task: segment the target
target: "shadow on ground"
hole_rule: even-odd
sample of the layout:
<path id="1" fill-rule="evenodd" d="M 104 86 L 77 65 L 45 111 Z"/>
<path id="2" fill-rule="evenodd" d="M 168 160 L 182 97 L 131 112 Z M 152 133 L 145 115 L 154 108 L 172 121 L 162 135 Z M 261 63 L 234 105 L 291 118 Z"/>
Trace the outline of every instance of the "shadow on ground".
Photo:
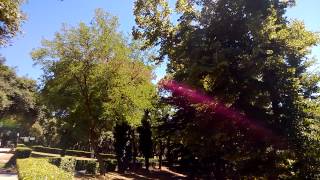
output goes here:
<path id="1" fill-rule="evenodd" d="M 185 175 L 179 174 L 169 170 L 168 168 L 164 167 L 161 171 L 157 169 L 153 169 L 149 171 L 149 172 L 144 169 L 141 169 L 133 171 L 129 171 L 125 173 L 115 172 L 109 172 L 104 176 L 79 176 L 75 179 L 81 180 L 88 179 L 97 179 L 106 180 L 104 179 L 113 180 L 182 180 L 187 179 Z"/>

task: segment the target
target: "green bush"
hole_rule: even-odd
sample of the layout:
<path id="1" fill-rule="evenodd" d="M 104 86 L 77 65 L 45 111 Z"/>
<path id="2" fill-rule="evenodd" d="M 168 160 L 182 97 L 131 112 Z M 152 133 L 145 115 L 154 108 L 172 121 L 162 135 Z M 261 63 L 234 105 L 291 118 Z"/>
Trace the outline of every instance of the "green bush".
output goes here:
<path id="1" fill-rule="evenodd" d="M 32 146 L 32 148 L 34 151 L 47 153 L 56 154 L 60 154 L 62 153 L 62 149 L 56 148 L 47 147 L 41 146 Z"/>
<path id="2" fill-rule="evenodd" d="M 49 153 L 54 154 L 60 154 L 62 153 L 62 149 L 56 148 L 47 147 L 41 146 L 32 146 L 32 149 L 37 152 Z M 66 150 L 65 154 L 69 156 L 84 157 L 91 158 L 91 152 L 87 151 L 75 150 Z M 101 153 L 100 155 L 101 155 L 103 159 L 115 159 L 116 157 L 116 155 L 114 154 L 105 154 Z"/>
<path id="3" fill-rule="evenodd" d="M 116 155 L 114 154 L 104 154 L 102 153 L 100 154 L 103 159 L 116 159 Z"/>
<path id="4" fill-rule="evenodd" d="M 73 158 L 61 158 L 60 165 L 59 167 L 63 170 L 67 171 L 68 172 L 74 172 L 76 163 L 76 160 Z"/>
<path id="5" fill-rule="evenodd" d="M 96 174 L 98 169 L 98 163 L 95 161 L 88 161 L 88 163 L 86 165 L 86 173 L 89 174 Z"/>
<path id="6" fill-rule="evenodd" d="M 58 180 L 56 179 L 63 180 L 69 180 L 73 179 L 73 174 L 69 172 L 64 171 L 61 169 L 49 163 L 47 159 L 37 158 L 28 158 L 26 159 L 18 159 L 17 162 L 17 167 L 19 179 L 26 180 L 36 180 L 40 179 L 53 180 Z"/>
<path id="7" fill-rule="evenodd" d="M 91 156 L 91 152 L 86 151 L 74 150 L 66 150 L 66 155 L 72 156 L 85 157 L 90 158 Z"/>
<path id="8" fill-rule="evenodd" d="M 105 160 L 105 162 L 106 170 L 110 172 L 111 171 L 115 171 L 116 170 L 117 162 L 115 159 L 107 159 L 109 160 Z"/>
<path id="9" fill-rule="evenodd" d="M 76 170 L 76 171 L 87 170 L 88 166 L 90 172 L 90 166 L 94 166 L 92 164 L 98 163 L 94 159 L 90 160 L 78 159 L 73 159 L 74 162 L 73 162 L 71 167 L 69 169 Z M 61 164 L 66 164 L 68 163 L 62 161 L 67 161 L 71 159 L 69 158 L 53 157 L 55 158 L 49 158 L 49 162 L 54 165 L 59 166 L 57 167 L 63 168 L 64 165 Z M 64 169 L 68 169 L 69 168 L 66 168 Z M 87 165 L 90 164 L 92 165 Z"/>
<path id="10" fill-rule="evenodd" d="M 26 147 L 26 145 L 24 144 L 17 144 L 17 147 Z"/>
<path id="11" fill-rule="evenodd" d="M 15 158 L 20 159 L 25 158 L 29 158 L 31 154 L 32 150 L 30 148 L 24 147 L 17 147 L 15 151 Z"/>
<path id="12" fill-rule="evenodd" d="M 93 159 L 91 160 L 76 160 L 75 170 L 79 171 L 82 170 L 86 170 L 88 166 L 88 164 L 92 164 L 97 163 L 97 161 Z"/>
<path id="13" fill-rule="evenodd" d="M 50 158 L 49 157 L 48 162 L 58 167 L 60 166 L 61 161 L 61 157 L 56 157 L 52 158 Z"/>
<path id="14" fill-rule="evenodd" d="M 76 164 L 76 159 L 72 158 L 65 157 L 61 158 L 62 157 L 59 157 L 55 158 L 50 158 L 49 157 L 48 162 L 60 168 L 65 171 L 70 172 L 74 172 Z"/>
<path id="15" fill-rule="evenodd" d="M 145 166 L 145 159 L 142 157 L 137 157 L 136 161 L 137 160 L 136 166 L 139 168 L 143 166 Z M 150 158 L 149 161 L 149 163 L 151 167 L 155 167 L 159 165 L 158 160 L 153 158 Z"/>

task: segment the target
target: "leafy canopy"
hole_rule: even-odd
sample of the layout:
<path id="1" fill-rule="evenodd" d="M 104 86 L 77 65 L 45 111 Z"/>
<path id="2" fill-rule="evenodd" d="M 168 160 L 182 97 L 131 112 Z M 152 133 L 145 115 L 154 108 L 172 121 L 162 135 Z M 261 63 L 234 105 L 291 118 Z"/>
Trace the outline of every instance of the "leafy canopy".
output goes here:
<path id="1" fill-rule="evenodd" d="M 7 44 L 10 39 L 16 35 L 20 30 L 21 23 L 25 20 L 25 17 L 20 10 L 20 5 L 21 5 L 23 1 L 21 0 L 2 0 L 0 3 L 0 46 Z"/>
<path id="2" fill-rule="evenodd" d="M 99 8 L 89 26 L 82 22 L 76 27 L 67 27 L 65 24 L 60 32 L 56 33 L 54 40 L 43 40 L 42 47 L 37 49 L 32 52 L 32 56 L 35 62 L 41 65 L 44 71 L 43 80 L 43 87 L 41 91 L 43 101 L 56 117 L 66 124 L 66 129 L 72 129 L 73 135 L 86 141 L 98 142 L 101 132 L 111 130 L 116 122 L 127 121 L 131 124 L 135 125 L 139 124 L 144 109 L 151 106 L 151 99 L 154 93 L 154 87 L 151 82 L 153 77 L 151 68 L 138 59 L 133 59 L 134 55 L 132 49 L 122 35 L 117 31 L 118 23 L 117 18 L 110 15 L 100 9 Z"/>
<path id="3" fill-rule="evenodd" d="M 313 156 L 313 160 L 307 152 L 319 153 L 315 146 L 319 141 L 314 139 L 310 140 L 308 133 L 318 137 L 319 118 L 317 109 L 319 90 L 320 73 L 312 73 L 307 69 L 314 64 L 314 59 L 310 58 L 310 49 L 319 43 L 319 35 L 306 29 L 303 22 L 296 20 L 289 22 L 285 16 L 285 12 L 287 8 L 294 5 L 296 1 L 263 0 L 255 2 L 248 0 L 177 0 L 173 9 L 166 0 L 137 0 L 135 6 L 136 26 L 133 32 L 135 38 L 144 40 L 144 48 L 159 47 L 159 55 L 156 60 L 161 62 L 164 58 L 168 58 L 168 72 L 173 79 L 205 93 L 226 106 L 244 115 L 255 123 L 260 124 L 286 140 L 288 145 L 285 149 L 293 154 L 294 167 L 298 169 L 296 175 L 304 178 L 310 177 L 320 171 L 316 162 L 317 156 Z M 276 167 L 285 162 L 275 154 L 284 148 L 254 139 L 255 134 L 251 132 L 250 128 L 241 128 L 236 124 L 231 123 L 226 115 L 213 112 L 208 107 L 190 102 L 184 97 L 172 91 L 172 96 L 167 98 L 167 102 L 175 105 L 177 111 L 172 121 L 163 124 L 169 125 L 168 129 L 173 129 L 173 136 L 181 139 L 183 145 L 189 149 L 195 157 L 200 158 L 200 162 L 205 162 L 210 159 L 213 167 L 205 167 L 215 172 L 208 172 L 215 174 L 217 179 L 223 178 L 234 173 L 234 169 L 244 175 L 256 172 L 260 177 L 272 172 L 266 172 L 271 167 Z M 291 174 L 280 168 L 273 173 Z M 308 158 L 309 162 L 300 163 Z"/>

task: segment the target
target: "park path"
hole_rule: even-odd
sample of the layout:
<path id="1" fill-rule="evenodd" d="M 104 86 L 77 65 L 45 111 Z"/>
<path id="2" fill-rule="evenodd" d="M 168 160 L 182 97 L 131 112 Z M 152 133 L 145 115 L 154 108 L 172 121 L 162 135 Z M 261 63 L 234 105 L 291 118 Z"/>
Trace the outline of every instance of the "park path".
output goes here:
<path id="1" fill-rule="evenodd" d="M 9 168 L 4 168 L 0 167 L 0 180 L 18 180 L 18 177 L 15 171 Z M 14 154 L 9 153 L 10 149 L 4 148 L 0 148 L 0 164 L 1 166 L 7 163 L 13 155 Z"/>

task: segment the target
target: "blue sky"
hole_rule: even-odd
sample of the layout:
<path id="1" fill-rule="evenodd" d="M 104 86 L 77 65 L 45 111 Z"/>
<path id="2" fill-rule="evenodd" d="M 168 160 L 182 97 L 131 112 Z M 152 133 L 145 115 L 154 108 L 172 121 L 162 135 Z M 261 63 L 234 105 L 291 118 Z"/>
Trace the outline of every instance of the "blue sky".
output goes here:
<path id="1" fill-rule="evenodd" d="M 43 38 L 52 39 L 55 32 L 59 31 L 63 22 L 71 25 L 75 25 L 81 21 L 85 22 L 89 22 L 93 16 L 95 8 L 102 8 L 112 14 L 119 17 L 120 29 L 124 34 L 130 34 L 131 30 L 134 25 L 133 6 L 134 0 L 66 0 L 62 1 L 56 0 L 28 0 L 28 3 L 24 4 L 22 8 L 29 18 L 22 26 L 23 34 L 13 39 L 12 45 L 4 48 L 0 48 L 0 53 L 7 59 L 6 64 L 16 68 L 18 74 L 36 79 L 40 78 L 42 71 L 37 67 L 33 66 L 33 62 L 30 56 L 30 52 L 34 48 L 40 47 L 40 43 Z M 304 21 L 308 29 L 320 32 L 320 13 L 319 9 L 320 5 L 320 0 L 297 0 L 297 6 L 291 9 L 287 12 L 287 16 L 292 19 L 296 18 Z M 164 66 L 157 68 L 155 73 L 159 78 L 163 76 L 165 72 Z M 318 57 L 320 60 L 320 47 L 315 47 L 313 50 L 312 55 Z"/>

